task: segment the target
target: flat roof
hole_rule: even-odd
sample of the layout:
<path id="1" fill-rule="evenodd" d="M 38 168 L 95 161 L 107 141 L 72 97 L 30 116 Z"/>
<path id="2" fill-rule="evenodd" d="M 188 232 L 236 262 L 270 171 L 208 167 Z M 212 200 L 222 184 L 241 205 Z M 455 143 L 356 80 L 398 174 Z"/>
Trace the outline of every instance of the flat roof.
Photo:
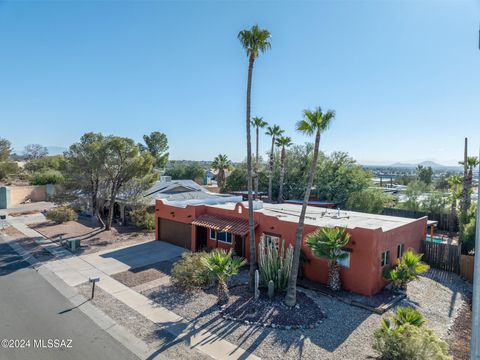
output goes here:
<path id="1" fill-rule="evenodd" d="M 348 211 L 307 206 L 305 222 L 307 224 L 320 227 L 344 227 L 350 229 L 358 228 L 373 229 L 381 229 L 385 231 L 391 230 L 410 223 L 417 221 L 417 219 L 389 216 Z M 297 223 L 301 209 L 301 205 L 283 203 L 281 204 L 275 204 L 263 203 L 263 207 L 254 211 L 263 213 L 266 215 L 278 218 L 279 220 Z M 230 210 L 234 210 L 236 203 L 224 203 L 226 204 L 208 205 L 207 206 Z M 241 202 L 245 207 L 249 207 L 247 202 Z"/>

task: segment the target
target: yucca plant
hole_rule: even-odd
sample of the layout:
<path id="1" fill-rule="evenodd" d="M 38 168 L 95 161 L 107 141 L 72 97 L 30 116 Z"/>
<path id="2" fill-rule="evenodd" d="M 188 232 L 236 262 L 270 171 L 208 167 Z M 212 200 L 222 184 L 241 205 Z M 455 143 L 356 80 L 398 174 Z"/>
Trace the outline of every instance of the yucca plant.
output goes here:
<path id="1" fill-rule="evenodd" d="M 262 236 L 259 246 L 258 259 L 259 257 L 259 271 L 263 286 L 267 286 L 270 280 L 273 281 L 274 285 L 276 291 L 282 291 L 286 289 L 288 284 L 288 281 L 292 267 L 293 253 L 293 248 L 290 244 L 285 250 L 285 243 L 283 239 L 277 246 L 271 242 L 266 242 L 264 236 Z"/>
<path id="2" fill-rule="evenodd" d="M 348 253 L 342 249 L 349 243 L 350 236 L 344 228 L 335 227 L 333 228 L 322 228 L 308 235 L 306 241 L 307 245 L 311 248 L 314 255 L 320 257 L 324 258 L 328 261 L 329 267 L 328 285 L 332 290 L 337 291 L 341 289 L 340 268 L 338 261 L 348 257 Z"/>
<path id="3" fill-rule="evenodd" d="M 215 249 L 215 250 L 207 254 L 202 258 L 202 262 L 208 270 L 209 273 L 212 278 L 216 279 L 217 283 L 217 289 L 218 303 L 223 304 L 228 302 L 229 295 L 226 280 L 230 277 L 237 274 L 240 267 L 246 263 L 245 259 L 233 256 L 232 250 L 226 251 L 222 249 Z"/>
<path id="4" fill-rule="evenodd" d="M 425 272 L 429 269 L 429 266 L 421 261 L 423 254 L 416 254 L 410 249 L 405 252 L 405 253 L 398 261 L 395 267 L 386 271 L 385 278 L 386 280 L 391 281 L 394 287 L 405 290 L 407 289 L 407 284 L 412 281 L 417 279 L 419 275 Z"/>

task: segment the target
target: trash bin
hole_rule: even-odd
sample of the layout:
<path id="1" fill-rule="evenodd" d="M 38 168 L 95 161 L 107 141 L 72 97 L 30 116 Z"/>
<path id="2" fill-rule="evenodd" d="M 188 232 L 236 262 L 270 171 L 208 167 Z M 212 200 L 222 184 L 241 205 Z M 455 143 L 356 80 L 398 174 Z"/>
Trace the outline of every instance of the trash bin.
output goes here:
<path id="1" fill-rule="evenodd" d="M 74 251 L 78 248 L 80 247 L 80 239 L 69 239 L 67 243 L 68 248 L 72 251 Z"/>

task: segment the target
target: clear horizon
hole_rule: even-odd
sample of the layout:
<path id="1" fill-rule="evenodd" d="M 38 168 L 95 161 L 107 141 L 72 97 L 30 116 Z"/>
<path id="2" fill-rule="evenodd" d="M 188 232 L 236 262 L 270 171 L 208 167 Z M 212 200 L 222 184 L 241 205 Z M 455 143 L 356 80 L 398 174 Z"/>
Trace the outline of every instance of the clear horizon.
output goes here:
<path id="1" fill-rule="evenodd" d="M 469 137 L 469 155 L 478 155 L 480 126 L 480 52 L 478 48 L 480 9 L 478 1 L 434 1 L 410 2 L 392 1 L 294 2 L 138 2 L 0 2 L 0 45 L 3 51 L 0 61 L 0 117 L 3 127 L 0 136 L 9 139 L 17 151 L 30 142 L 66 148 L 85 132 L 93 131 L 130 137 L 140 142 L 143 134 L 158 131 L 166 133 L 169 140 L 171 159 L 210 160 L 219 153 L 226 153 L 234 162 L 245 159 L 245 131 L 244 126 L 247 59 L 236 36 L 239 31 L 257 23 L 272 33 L 272 49 L 256 61 L 253 82 L 252 115 L 280 125 L 297 145 L 312 140 L 295 133 L 294 127 L 304 109 L 319 106 L 337 111 L 337 118 L 322 138 L 321 151 L 346 151 L 360 163 L 368 165 L 389 165 L 397 162 L 414 163 L 429 160 L 445 165 L 455 165 L 462 157 L 464 136 Z M 261 153 L 268 151 L 268 137 L 261 138 Z"/>

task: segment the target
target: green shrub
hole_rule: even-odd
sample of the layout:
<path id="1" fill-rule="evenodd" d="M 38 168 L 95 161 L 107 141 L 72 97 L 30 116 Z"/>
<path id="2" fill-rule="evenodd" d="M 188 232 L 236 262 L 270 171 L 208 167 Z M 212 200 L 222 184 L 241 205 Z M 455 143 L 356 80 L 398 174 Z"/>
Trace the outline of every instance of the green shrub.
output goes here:
<path id="1" fill-rule="evenodd" d="M 405 359 L 414 360 L 441 360 L 452 359 L 448 354 L 448 345 L 437 337 L 433 331 L 424 325 L 425 321 L 419 312 L 411 308 L 398 307 L 395 315 L 389 319 L 382 319 L 381 327 L 374 333 L 373 349 L 379 353 L 381 359 L 392 360 L 401 360 Z"/>
<path id="2" fill-rule="evenodd" d="M 65 179 L 62 173 L 56 170 L 45 170 L 47 171 L 36 172 L 31 175 L 30 179 L 30 183 L 33 185 L 60 184 L 63 183 Z"/>
<path id="3" fill-rule="evenodd" d="M 47 156 L 36 159 L 32 159 L 27 162 L 24 167 L 24 170 L 31 173 L 38 172 L 42 172 L 48 170 L 60 170 L 65 167 L 66 160 L 65 160 L 64 156 L 60 155 L 56 155 L 54 156 Z"/>
<path id="4" fill-rule="evenodd" d="M 0 164 L 0 180 L 2 180 L 6 178 L 10 175 L 16 174 L 18 171 L 18 167 L 17 163 L 13 162 L 3 162 L 1 163 Z"/>
<path id="5" fill-rule="evenodd" d="M 174 264 L 172 269 L 171 280 L 174 285 L 186 289 L 190 289 L 202 287 L 212 284 L 212 279 L 209 275 L 209 272 L 202 260 L 207 254 L 206 252 L 196 252 L 194 253 L 184 253 L 181 259 Z"/>
<path id="6" fill-rule="evenodd" d="M 421 261 L 423 254 L 416 254 L 411 250 L 407 250 L 403 256 L 398 261 L 398 262 L 394 268 L 386 270 L 384 276 L 386 280 L 391 281 L 394 287 L 401 289 L 406 289 L 408 283 L 418 278 L 419 275 L 425 272 L 429 269 L 429 266 Z"/>
<path id="7" fill-rule="evenodd" d="M 46 218 L 56 223 L 56 224 L 60 224 L 68 221 L 72 221 L 77 219 L 77 215 L 75 211 L 70 207 L 64 206 L 61 207 L 53 208 L 46 213 Z"/>
<path id="8" fill-rule="evenodd" d="M 136 209 L 131 212 L 132 221 L 136 227 L 147 230 L 155 230 L 155 214 L 148 211 L 148 209 L 144 208 L 139 208 L 141 209 Z"/>

